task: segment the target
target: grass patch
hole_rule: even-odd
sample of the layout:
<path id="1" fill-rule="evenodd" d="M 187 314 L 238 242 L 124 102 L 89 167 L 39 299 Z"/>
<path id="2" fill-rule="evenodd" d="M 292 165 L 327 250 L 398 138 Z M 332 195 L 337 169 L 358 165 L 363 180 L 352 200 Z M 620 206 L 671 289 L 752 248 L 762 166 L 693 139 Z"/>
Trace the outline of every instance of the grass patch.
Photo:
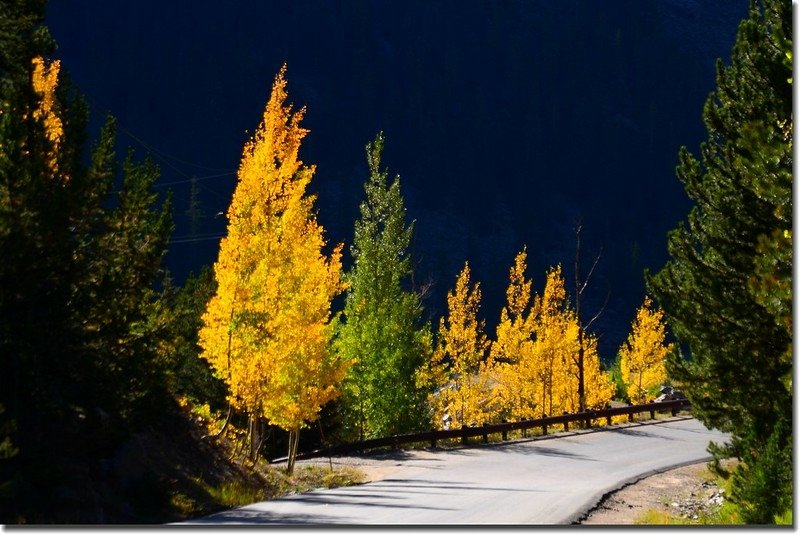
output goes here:
<path id="1" fill-rule="evenodd" d="M 286 475 L 285 469 L 260 464 L 249 476 L 230 480 L 218 485 L 212 485 L 198 478 L 193 481 L 208 498 L 200 503 L 183 493 L 177 492 L 171 496 L 170 504 L 175 512 L 182 518 L 186 519 L 207 514 L 221 510 L 239 507 L 288 495 L 304 493 L 319 488 L 332 488 L 362 484 L 367 476 L 361 471 L 351 467 L 337 467 L 332 470 L 327 466 L 313 465 L 296 466 L 293 476 Z"/>
<path id="2" fill-rule="evenodd" d="M 206 487 L 209 494 L 214 501 L 227 508 L 232 508 L 264 500 L 269 498 L 269 493 L 266 488 L 255 486 L 250 482 L 244 481 L 232 481 L 223 484 L 217 487 L 209 486 Z"/>
<path id="3" fill-rule="evenodd" d="M 664 511 L 653 509 L 649 509 L 634 520 L 634 525 L 690 525 L 694 522 L 690 520 L 679 516 L 672 515 L 669 511 Z"/>
<path id="4" fill-rule="evenodd" d="M 180 492 L 177 492 L 170 497 L 170 506 L 175 513 L 177 514 L 179 518 L 187 518 L 201 513 L 201 509 L 195 500 L 185 494 Z"/>
<path id="5" fill-rule="evenodd" d="M 319 488 L 333 488 L 361 484 L 365 479 L 365 474 L 353 468 L 347 467 L 338 467 L 333 469 L 320 465 L 310 464 L 296 466 L 294 472 L 291 476 L 287 475 L 284 469 L 271 468 L 267 475 L 272 491 L 272 498 L 293 494 L 304 493 Z"/>
<path id="6" fill-rule="evenodd" d="M 781 514 L 775 516 L 775 525 L 793 525 L 793 513 L 792 509 L 788 509 Z"/>

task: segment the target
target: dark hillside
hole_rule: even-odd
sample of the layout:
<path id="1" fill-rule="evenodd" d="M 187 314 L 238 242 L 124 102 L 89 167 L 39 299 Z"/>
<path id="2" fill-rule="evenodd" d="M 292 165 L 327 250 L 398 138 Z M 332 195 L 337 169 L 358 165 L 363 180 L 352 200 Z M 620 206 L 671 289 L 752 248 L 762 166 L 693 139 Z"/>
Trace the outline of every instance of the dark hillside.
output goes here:
<path id="1" fill-rule="evenodd" d="M 746 1 L 507 2 L 328 2 L 223 4 L 206 0 L 167 3 L 148 0 L 134 3 L 52 2 L 48 23 L 60 46 L 59 55 L 98 113 L 109 109 L 120 119 L 122 144 L 147 144 L 162 167 L 164 184 L 175 182 L 177 228 L 168 261 L 180 282 L 187 272 L 214 261 L 224 220 L 213 216 L 227 207 L 245 134 L 255 128 L 272 79 L 283 60 L 288 62 L 289 93 L 297 104 L 309 106 L 305 125 L 312 131 L 303 147 L 305 160 L 319 165 L 312 187 L 319 191 L 319 216 L 331 240 L 349 242 L 367 172 L 362 148 L 380 129 L 386 133 L 385 164 L 401 176 L 410 218 L 416 219 L 417 280 L 435 283 L 427 307 L 434 318 L 444 309 L 444 293 L 453 285 L 458 269 L 468 258 L 484 288 L 484 312 L 492 333 L 504 296 L 508 267 L 524 242 L 528 245 L 530 272 L 539 286 L 549 265 L 562 262 L 571 280 L 576 217 L 583 218 L 585 264 L 604 243 L 605 253 L 585 307 L 592 313 L 611 290 L 611 302 L 598 327 L 603 358 L 611 359 L 644 295 L 643 268 L 658 269 L 666 259 L 665 234 L 687 212 L 688 202 L 674 173 L 679 145 L 696 146 L 704 133 L 698 111 L 714 84 L 714 60 L 728 56 L 739 20 L 746 14 Z M 188 214 L 191 176 L 199 177 L 201 216 L 192 221 Z"/>

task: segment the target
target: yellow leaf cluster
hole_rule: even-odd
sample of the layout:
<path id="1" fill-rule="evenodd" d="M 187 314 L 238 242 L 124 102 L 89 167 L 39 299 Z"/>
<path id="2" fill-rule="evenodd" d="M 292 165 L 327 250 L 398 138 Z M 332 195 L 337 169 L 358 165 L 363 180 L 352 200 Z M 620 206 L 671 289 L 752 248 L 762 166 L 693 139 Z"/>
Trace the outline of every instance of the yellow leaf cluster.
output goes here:
<path id="1" fill-rule="evenodd" d="M 518 254 L 510 271 L 510 282 L 507 294 L 507 306 L 503 309 L 497 331 L 497 339 L 492 345 L 492 355 L 495 362 L 496 392 L 498 404 L 503 407 L 503 417 L 515 420 L 565 413 L 579 410 L 578 379 L 579 326 L 575 313 L 568 308 L 564 280 L 559 265 L 547 273 L 543 294 L 531 296 L 531 282 L 524 277 L 526 254 L 524 250 Z M 604 407 L 612 398 L 614 390 L 612 379 L 601 369 L 595 338 L 584 335 L 584 378 L 587 409 Z"/>
<path id="2" fill-rule="evenodd" d="M 480 283 L 470 286 L 470 266 L 466 263 L 457 279 L 455 289 L 447 294 L 448 316 L 440 320 L 437 344 L 430 363 L 420 371 L 420 382 L 435 389 L 428 398 L 433 411 L 434 424 L 441 428 L 480 425 L 489 421 L 496 412 L 492 405 L 491 361 L 486 359 L 490 343 L 484 332 L 484 322 L 477 319 L 481 296 Z"/>
<path id="3" fill-rule="evenodd" d="M 314 166 L 305 166 L 298 158 L 299 145 L 308 131 L 300 126 L 304 109 L 293 113 L 286 99 L 285 64 L 276 77 L 260 126 L 245 147 L 238 173 L 238 182 L 228 213 L 228 235 L 221 241 L 219 257 L 214 267 L 218 290 L 208 304 L 200 334 L 202 357 L 208 360 L 218 376 L 229 384 L 231 404 L 292 432 L 317 418 L 321 407 L 338 395 L 337 386 L 345 374 L 346 365 L 329 352 L 331 301 L 346 288 L 341 279 L 341 243 L 327 258 L 322 252 L 325 245 L 323 230 L 312 213 L 314 197 L 304 194 L 314 172 Z"/>
<path id="4" fill-rule="evenodd" d="M 33 117 L 43 123 L 46 135 L 51 144 L 51 149 L 48 155 L 48 164 L 53 173 L 57 173 L 57 158 L 59 146 L 63 137 L 64 133 L 62 120 L 57 113 L 56 89 L 58 85 L 58 77 L 60 70 L 60 61 L 56 60 L 47 65 L 42 57 L 36 56 L 32 61 L 33 68 L 32 75 L 32 88 L 39 98 L 37 107 L 33 111 Z"/>
<path id="5" fill-rule="evenodd" d="M 532 282 L 525 278 L 527 253 L 524 248 L 516 257 L 509 274 L 510 282 L 506 293 L 507 306 L 502 309 L 500 321 L 497 327 L 496 340 L 492 342 L 491 353 L 495 366 L 493 371 L 496 382 L 495 392 L 497 403 L 502 409 L 503 416 L 515 420 L 532 417 L 540 412 L 541 398 L 538 389 L 538 384 L 540 363 L 536 355 L 535 332 L 535 322 L 540 312 L 541 302 L 538 296 L 532 299 L 531 292 Z"/>
<path id="6" fill-rule="evenodd" d="M 663 313 L 660 309 L 653 309 L 653 303 L 647 296 L 639 309 L 632 325 L 632 330 L 627 339 L 620 349 L 620 368 L 623 380 L 627 388 L 629 398 L 633 404 L 646 402 L 649 391 L 662 384 L 666 379 L 665 361 L 667 356 L 673 349 L 673 344 L 665 344 L 665 327 Z"/>

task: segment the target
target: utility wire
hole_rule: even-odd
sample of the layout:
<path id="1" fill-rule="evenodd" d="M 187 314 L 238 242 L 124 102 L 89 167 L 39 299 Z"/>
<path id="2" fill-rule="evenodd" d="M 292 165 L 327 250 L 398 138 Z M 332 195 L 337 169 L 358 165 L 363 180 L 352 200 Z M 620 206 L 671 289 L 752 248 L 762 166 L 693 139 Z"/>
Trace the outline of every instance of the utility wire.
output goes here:
<path id="1" fill-rule="evenodd" d="M 210 235 L 185 236 L 174 238 L 168 241 L 168 244 L 178 244 L 189 243 L 212 240 L 223 238 L 226 234 L 208 234 Z"/>
<path id="2" fill-rule="evenodd" d="M 117 125 L 118 129 L 143 147 L 148 153 L 159 158 L 168 167 L 186 179 L 166 183 L 154 184 L 153 187 L 163 187 L 196 181 L 235 175 L 236 171 L 227 170 L 222 168 L 211 167 L 186 161 L 157 149 L 136 135 L 128 129 L 117 119 Z M 208 175 L 200 177 L 194 177 L 175 166 L 169 160 L 196 167 L 210 170 L 223 171 L 227 172 L 212 175 Z M 101 108 L 95 100 L 85 93 L 83 95 L 90 106 L 96 113 Z M 204 185 L 198 185 L 204 190 L 224 200 L 229 200 L 228 198 L 216 191 Z M 119 191 L 113 191 L 110 193 L 119 193 Z"/>
<path id="3" fill-rule="evenodd" d="M 228 172 L 226 173 L 196 177 L 193 177 L 188 179 L 157 184 L 153 187 L 162 187 L 180 184 L 187 183 L 194 181 L 209 180 L 207 179 L 217 178 L 225 176 L 231 176 L 236 175 L 236 172 Z"/>
<path id="4" fill-rule="evenodd" d="M 237 172 L 221 168 L 211 167 L 186 161 L 157 149 L 129 130 L 117 120 L 117 128 L 140 145 L 149 153 L 158 158 L 169 168 L 185 179 L 155 184 L 152 187 L 165 187 L 193 182 L 199 187 L 227 202 L 230 198 L 223 195 L 204 184 L 197 184 L 201 181 L 237 175 Z M 175 237 L 168 241 L 168 245 L 191 243 L 222 239 L 226 234 L 214 233 L 190 235 Z M 185 165 L 213 171 L 224 171 L 226 172 L 196 177 L 187 173 L 173 164 L 170 160 Z M 97 112 L 100 107 L 93 99 L 89 98 L 88 94 L 83 94 L 90 106 Z M 110 193 L 120 193 L 118 190 Z M 223 213 L 219 212 L 214 218 Z"/>

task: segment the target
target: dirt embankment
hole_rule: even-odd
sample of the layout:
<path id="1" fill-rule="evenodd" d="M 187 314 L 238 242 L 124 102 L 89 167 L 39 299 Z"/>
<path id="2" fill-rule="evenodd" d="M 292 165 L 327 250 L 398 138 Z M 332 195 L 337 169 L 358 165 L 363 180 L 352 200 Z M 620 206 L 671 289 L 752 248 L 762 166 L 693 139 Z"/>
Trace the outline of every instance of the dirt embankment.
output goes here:
<path id="1" fill-rule="evenodd" d="M 633 525 L 645 512 L 652 510 L 691 520 L 695 520 L 701 515 L 719 508 L 725 500 L 724 490 L 715 484 L 715 477 L 709 472 L 706 462 L 702 462 L 674 469 L 647 477 L 623 488 L 607 497 L 579 523 L 590 525 Z"/>

